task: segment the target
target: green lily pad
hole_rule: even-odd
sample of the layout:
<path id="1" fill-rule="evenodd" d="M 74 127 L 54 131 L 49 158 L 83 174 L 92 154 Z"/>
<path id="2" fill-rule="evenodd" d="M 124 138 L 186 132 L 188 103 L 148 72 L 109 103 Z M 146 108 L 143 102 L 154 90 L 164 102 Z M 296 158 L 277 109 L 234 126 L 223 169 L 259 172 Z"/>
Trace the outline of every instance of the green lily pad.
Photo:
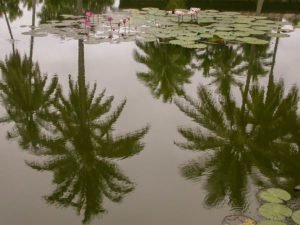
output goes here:
<path id="1" fill-rule="evenodd" d="M 241 38 L 238 38 L 237 40 L 244 43 L 256 45 L 262 45 L 267 44 L 270 42 L 261 39 L 250 37 L 245 37 Z"/>
<path id="2" fill-rule="evenodd" d="M 256 225 L 256 221 L 253 219 L 247 216 L 243 215 L 230 215 L 225 217 L 224 216 L 222 223 L 222 225 Z"/>
<path id="3" fill-rule="evenodd" d="M 281 204 L 273 203 L 264 203 L 258 210 L 259 214 L 264 217 L 271 220 L 284 220 L 286 216 L 287 217 L 288 217 L 292 215 L 292 210 L 286 206 Z"/>
<path id="4" fill-rule="evenodd" d="M 214 36 L 212 34 L 208 33 L 202 33 L 204 34 L 200 34 L 199 37 L 202 38 L 211 38 Z"/>
<path id="5" fill-rule="evenodd" d="M 207 45 L 206 44 L 198 43 L 196 44 L 186 44 L 182 45 L 182 47 L 194 49 L 203 49 L 207 47 Z"/>
<path id="6" fill-rule="evenodd" d="M 264 221 L 260 221 L 257 225 L 288 225 L 285 223 L 280 221 L 272 220 L 262 220 Z"/>
<path id="7" fill-rule="evenodd" d="M 244 32 L 235 32 L 233 33 L 235 36 L 242 37 L 246 37 L 250 36 L 250 33 Z"/>
<path id="8" fill-rule="evenodd" d="M 300 225 L 300 210 L 295 211 L 292 215 L 292 219 L 296 224 Z"/>
<path id="9" fill-rule="evenodd" d="M 188 41 L 195 41 L 201 39 L 197 36 L 179 36 L 175 38 L 179 39 L 177 40 Z"/>
<path id="10" fill-rule="evenodd" d="M 262 190 L 258 195 L 259 198 L 265 201 L 272 203 L 282 203 L 291 199 L 291 195 L 286 191 L 282 189 L 276 188 L 271 188 L 263 190 Z"/>
<path id="11" fill-rule="evenodd" d="M 290 35 L 282 33 L 269 33 L 268 36 L 271 37 L 281 38 L 290 37 Z"/>

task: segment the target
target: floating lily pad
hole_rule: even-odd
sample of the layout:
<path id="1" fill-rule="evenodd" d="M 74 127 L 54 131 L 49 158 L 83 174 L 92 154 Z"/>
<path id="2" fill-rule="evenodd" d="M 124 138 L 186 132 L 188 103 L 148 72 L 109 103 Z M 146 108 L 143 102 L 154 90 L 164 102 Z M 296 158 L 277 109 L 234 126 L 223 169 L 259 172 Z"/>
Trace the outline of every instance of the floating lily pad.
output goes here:
<path id="1" fill-rule="evenodd" d="M 246 32 L 234 32 L 233 34 L 238 37 L 246 37 L 250 36 L 250 33 Z"/>
<path id="2" fill-rule="evenodd" d="M 286 191 L 282 189 L 276 188 L 270 188 L 268 189 L 262 190 L 258 195 L 260 199 L 261 199 L 268 202 L 273 203 L 282 203 L 291 199 L 291 195 Z"/>
<path id="3" fill-rule="evenodd" d="M 280 221 L 272 220 L 262 220 L 264 221 L 260 221 L 257 225 L 288 225 L 285 223 Z"/>
<path id="4" fill-rule="evenodd" d="M 292 210 L 286 206 L 281 204 L 273 203 L 264 203 L 258 210 L 260 215 L 268 219 L 273 220 L 284 220 L 286 216 L 287 217 L 288 217 L 292 215 Z"/>
<path id="5" fill-rule="evenodd" d="M 250 37 L 245 37 L 241 38 L 238 38 L 237 40 L 244 43 L 256 45 L 262 45 L 267 44 L 270 42 L 261 39 Z"/>
<path id="6" fill-rule="evenodd" d="M 292 219 L 296 224 L 300 225 L 300 210 L 296 211 L 292 214 Z"/>
<path id="7" fill-rule="evenodd" d="M 224 217 L 224 218 L 222 222 L 222 225 L 256 225 L 256 221 L 253 219 L 247 216 L 243 215 L 231 215 Z"/>
<path id="8" fill-rule="evenodd" d="M 199 37 L 202 38 L 211 38 L 214 36 L 212 34 L 208 33 L 202 33 L 204 34 L 200 34 Z"/>
<path id="9" fill-rule="evenodd" d="M 283 38 L 291 36 L 290 35 L 282 33 L 269 33 L 268 36 L 270 37 Z"/>
<path id="10" fill-rule="evenodd" d="M 186 43 L 188 44 L 181 45 L 186 48 L 197 49 L 202 49 L 207 48 L 207 45 L 206 44 L 198 43 L 194 44 L 190 44 Z"/>

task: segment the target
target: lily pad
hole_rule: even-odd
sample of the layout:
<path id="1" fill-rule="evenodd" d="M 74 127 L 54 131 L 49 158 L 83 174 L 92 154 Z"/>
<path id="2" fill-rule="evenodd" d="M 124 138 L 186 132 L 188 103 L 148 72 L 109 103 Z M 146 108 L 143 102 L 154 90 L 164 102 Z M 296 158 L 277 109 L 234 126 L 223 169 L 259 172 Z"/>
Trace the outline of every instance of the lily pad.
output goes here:
<path id="1" fill-rule="evenodd" d="M 295 211 L 292 215 L 292 219 L 296 224 L 300 225 L 300 210 Z"/>
<path id="2" fill-rule="evenodd" d="M 292 215 L 292 210 L 286 206 L 281 204 L 273 203 L 264 203 L 258 210 L 259 214 L 264 217 L 271 220 L 284 220 L 286 216 L 287 217 L 288 217 Z"/>
<path id="3" fill-rule="evenodd" d="M 291 195 L 286 191 L 282 189 L 276 188 L 268 188 L 270 189 L 263 190 L 258 194 L 259 198 L 265 201 L 272 203 L 282 203 L 291 199 Z"/>
<path id="4" fill-rule="evenodd" d="M 181 45 L 186 48 L 197 49 L 203 49 L 207 47 L 207 45 L 205 44 L 199 43 L 195 43 L 197 44 L 187 44 Z"/>
<path id="5" fill-rule="evenodd" d="M 244 43 L 256 45 L 262 45 L 267 44 L 270 42 L 261 39 L 250 37 L 245 37 L 241 38 L 238 38 L 237 40 Z"/>
<path id="6" fill-rule="evenodd" d="M 271 37 L 281 38 L 290 37 L 290 35 L 282 33 L 269 33 L 268 36 Z"/>
<path id="7" fill-rule="evenodd" d="M 256 225 L 256 221 L 253 219 L 247 216 L 243 215 L 231 215 L 224 217 L 224 218 L 222 222 L 222 225 Z"/>
<path id="8" fill-rule="evenodd" d="M 288 225 L 285 223 L 280 221 L 272 220 L 262 220 L 264 221 L 260 221 L 257 225 Z"/>

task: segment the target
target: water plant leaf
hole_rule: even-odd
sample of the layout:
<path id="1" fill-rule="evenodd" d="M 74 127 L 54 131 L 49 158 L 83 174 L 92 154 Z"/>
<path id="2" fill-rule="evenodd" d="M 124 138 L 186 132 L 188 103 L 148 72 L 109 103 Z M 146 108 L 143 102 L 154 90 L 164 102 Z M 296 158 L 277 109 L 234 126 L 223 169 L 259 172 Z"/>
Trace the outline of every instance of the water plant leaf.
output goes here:
<path id="1" fill-rule="evenodd" d="M 276 188 L 268 188 L 270 189 L 266 189 L 259 192 L 258 197 L 263 200 L 267 202 L 274 203 L 282 203 L 291 199 L 291 195 L 286 191 L 282 189 Z"/>
<path id="2" fill-rule="evenodd" d="M 194 49 L 203 49 L 207 47 L 207 45 L 205 44 L 200 43 L 192 44 L 187 43 L 187 44 L 180 45 L 182 46 L 182 47 Z"/>
<path id="3" fill-rule="evenodd" d="M 259 214 L 264 217 L 271 220 L 284 220 L 286 216 L 287 217 L 288 217 L 292 215 L 292 210 L 286 206 L 281 204 L 273 203 L 264 203 L 258 210 Z"/>
<path id="4" fill-rule="evenodd" d="M 243 215 L 231 215 L 224 217 L 224 218 L 222 222 L 222 225 L 256 225 L 256 221 L 253 219 L 247 216 Z"/>
<path id="5" fill-rule="evenodd" d="M 237 40 L 243 43 L 251 44 L 256 45 L 264 45 L 269 43 L 270 42 L 261 39 L 250 37 L 243 37 L 241 38 L 237 38 Z"/>
<path id="6" fill-rule="evenodd" d="M 290 35 L 282 33 L 269 33 L 268 36 L 270 37 L 283 38 L 290 37 Z"/>
<path id="7" fill-rule="evenodd" d="M 288 225 L 285 223 L 280 221 L 272 220 L 262 220 L 264 221 L 260 221 L 257 225 Z"/>
<path id="8" fill-rule="evenodd" d="M 300 210 L 295 211 L 292 215 L 292 219 L 296 224 L 300 225 Z"/>

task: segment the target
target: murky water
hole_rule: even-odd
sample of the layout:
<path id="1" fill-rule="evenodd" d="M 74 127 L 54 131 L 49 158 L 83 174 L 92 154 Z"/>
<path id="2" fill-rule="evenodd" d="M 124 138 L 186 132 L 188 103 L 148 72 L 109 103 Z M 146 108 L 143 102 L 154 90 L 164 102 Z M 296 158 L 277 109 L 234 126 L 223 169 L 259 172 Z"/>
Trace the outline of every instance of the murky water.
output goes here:
<path id="1" fill-rule="evenodd" d="M 260 46 L 244 45 L 210 45 L 207 49 L 198 51 L 165 44 L 130 42 L 117 44 L 103 43 L 96 45 L 85 45 L 81 40 L 63 40 L 52 35 L 45 37 L 33 37 L 22 35 L 28 28 L 22 26 L 32 24 L 32 11 L 22 7 L 23 15 L 12 22 L 11 27 L 15 41 L 12 46 L 4 18 L 0 19 L 1 104 L 0 155 L 0 198 L 0 224 L 11 225 L 53 225 L 90 223 L 108 225 L 173 225 L 220 224 L 224 216 L 240 212 L 258 219 L 256 194 L 258 189 L 271 186 L 280 187 L 292 192 L 293 187 L 300 183 L 300 173 L 298 89 L 300 82 L 300 29 L 290 33 L 290 38 L 270 39 L 269 45 Z M 36 24 L 40 21 L 43 15 L 49 18 L 52 14 L 43 14 L 44 7 L 40 3 L 36 9 Z M 97 98 L 105 88 L 105 95 L 100 104 Z M 97 86 L 93 102 L 91 99 L 94 82 Z M 67 13 L 72 13 L 71 6 Z"/>

